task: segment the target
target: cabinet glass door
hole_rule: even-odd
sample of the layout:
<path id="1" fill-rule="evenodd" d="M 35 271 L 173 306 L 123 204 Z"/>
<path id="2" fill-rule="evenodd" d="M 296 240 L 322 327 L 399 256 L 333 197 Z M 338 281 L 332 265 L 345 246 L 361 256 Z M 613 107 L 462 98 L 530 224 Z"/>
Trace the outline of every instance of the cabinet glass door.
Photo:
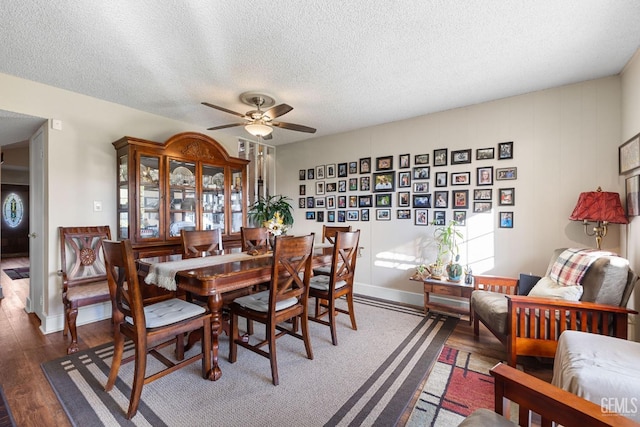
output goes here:
<path id="1" fill-rule="evenodd" d="M 224 168 L 208 165 L 202 165 L 202 229 L 206 230 L 215 229 L 221 229 L 224 234 L 225 229 L 225 205 L 224 182 Z"/>
<path id="2" fill-rule="evenodd" d="M 160 233 L 160 211 L 161 207 L 160 198 L 159 167 L 160 162 L 159 157 L 153 156 L 140 156 L 139 174 L 140 178 L 139 207 L 140 219 L 139 234 L 141 239 L 149 239 L 158 238 Z"/>
<path id="3" fill-rule="evenodd" d="M 179 237 L 182 229 L 189 230 L 197 230 L 196 213 L 197 212 L 196 199 L 196 194 L 195 163 L 169 159 L 169 195 L 169 237 Z"/>
<path id="4" fill-rule="evenodd" d="M 129 223 L 128 219 L 129 201 L 129 193 L 128 189 L 129 185 L 128 170 L 128 163 L 129 155 L 123 155 L 118 158 L 118 229 L 117 233 L 119 240 L 128 239 L 129 237 Z"/>
<path id="5" fill-rule="evenodd" d="M 231 233 L 239 233 L 241 228 L 243 225 L 243 218 L 244 206 L 242 186 L 243 184 L 243 171 L 238 169 L 232 169 L 231 174 L 232 175 L 231 190 Z"/>

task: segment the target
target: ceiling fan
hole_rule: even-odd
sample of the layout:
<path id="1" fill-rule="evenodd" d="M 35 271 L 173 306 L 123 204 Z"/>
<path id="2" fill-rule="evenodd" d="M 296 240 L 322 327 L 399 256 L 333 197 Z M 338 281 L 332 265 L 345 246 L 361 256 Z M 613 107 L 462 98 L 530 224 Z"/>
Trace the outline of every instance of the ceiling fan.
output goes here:
<path id="1" fill-rule="evenodd" d="M 255 106 L 255 110 L 251 110 L 243 114 L 206 102 L 202 102 L 203 105 L 240 117 L 246 121 L 207 128 L 210 130 L 216 130 L 239 126 L 244 126 L 247 131 L 253 135 L 266 139 L 272 139 L 273 126 L 291 130 L 310 133 L 315 133 L 317 129 L 306 126 L 297 124 L 275 121 L 275 119 L 291 111 L 294 108 L 286 104 L 280 104 L 274 107 L 275 101 L 271 96 L 254 92 L 246 92 L 240 95 L 240 100 L 244 103 L 251 106 Z M 262 108 L 268 108 L 265 112 Z"/>

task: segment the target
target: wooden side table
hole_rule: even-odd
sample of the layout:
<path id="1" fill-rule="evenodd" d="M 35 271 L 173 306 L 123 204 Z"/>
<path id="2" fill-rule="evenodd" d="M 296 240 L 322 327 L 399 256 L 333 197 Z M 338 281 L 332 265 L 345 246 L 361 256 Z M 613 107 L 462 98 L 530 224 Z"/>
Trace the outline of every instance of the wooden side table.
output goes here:
<path id="1" fill-rule="evenodd" d="M 431 309 L 438 311 L 442 311 L 450 313 L 454 313 L 468 316 L 471 324 L 470 302 L 471 294 L 474 289 L 474 285 L 464 283 L 464 281 L 456 282 L 428 278 L 423 280 L 424 288 L 424 307 L 425 315 Z M 461 308 L 454 305 L 438 302 L 434 302 L 430 300 L 430 294 L 446 296 L 459 300 L 463 300 L 469 304 L 469 308 Z"/>

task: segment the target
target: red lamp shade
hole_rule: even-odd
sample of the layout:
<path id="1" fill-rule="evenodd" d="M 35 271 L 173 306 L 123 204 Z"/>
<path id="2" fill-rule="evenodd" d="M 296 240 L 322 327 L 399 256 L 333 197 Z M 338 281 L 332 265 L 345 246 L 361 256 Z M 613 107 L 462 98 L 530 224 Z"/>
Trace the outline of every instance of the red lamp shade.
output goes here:
<path id="1" fill-rule="evenodd" d="M 620 224 L 627 224 L 628 220 L 622 207 L 619 194 L 614 192 L 604 192 L 599 188 L 594 192 L 584 192 L 580 194 L 578 201 L 569 219 L 574 220 L 581 221 L 585 220 L 590 221 L 596 221 Z"/>

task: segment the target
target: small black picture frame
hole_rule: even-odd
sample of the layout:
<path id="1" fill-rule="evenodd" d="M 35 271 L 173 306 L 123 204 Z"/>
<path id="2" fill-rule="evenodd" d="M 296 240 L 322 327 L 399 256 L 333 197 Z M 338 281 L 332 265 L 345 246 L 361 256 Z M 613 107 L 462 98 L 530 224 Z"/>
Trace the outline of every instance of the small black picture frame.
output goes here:
<path id="1" fill-rule="evenodd" d="M 501 188 L 497 191 L 499 191 L 498 202 L 500 206 L 515 206 L 515 188 Z"/>
<path id="2" fill-rule="evenodd" d="M 348 173 L 348 167 L 347 163 L 339 163 L 338 166 L 338 172 L 337 176 L 340 177 L 347 177 Z"/>
<path id="3" fill-rule="evenodd" d="M 449 192 L 447 191 L 435 191 L 434 194 L 434 208 L 448 208 L 448 198 Z"/>
<path id="4" fill-rule="evenodd" d="M 470 149 L 466 149 L 464 150 L 460 150 L 452 151 L 451 154 L 451 165 L 460 164 L 464 164 L 471 163 L 471 156 L 472 150 Z"/>
<path id="5" fill-rule="evenodd" d="M 500 212 L 499 215 L 499 228 L 513 228 L 513 212 Z"/>
<path id="6" fill-rule="evenodd" d="M 400 155 L 399 156 L 399 168 L 401 169 L 405 169 L 410 167 L 410 154 L 402 154 Z"/>
<path id="7" fill-rule="evenodd" d="M 390 171 L 388 172 L 380 172 L 372 174 L 374 178 L 373 187 L 373 192 L 393 192 L 395 189 L 395 171 Z"/>
<path id="8" fill-rule="evenodd" d="M 306 219 L 309 220 L 314 220 L 316 219 L 316 215 L 315 211 L 306 211 Z"/>
<path id="9" fill-rule="evenodd" d="M 362 196 L 358 196 L 358 207 L 363 208 L 372 206 L 372 195 L 360 195 Z"/>
<path id="10" fill-rule="evenodd" d="M 393 168 L 393 156 L 385 156 L 381 157 L 377 157 L 376 160 L 376 171 L 383 171 L 392 170 Z"/>
<path id="11" fill-rule="evenodd" d="M 346 216 L 346 211 L 342 210 L 338 210 L 340 211 L 337 211 L 337 222 L 345 222 Z"/>
<path id="12" fill-rule="evenodd" d="M 446 166 L 447 164 L 448 153 L 448 149 L 444 148 L 446 149 L 435 149 L 434 152 L 433 157 L 434 157 L 433 161 L 433 165 L 436 166 Z"/>
<path id="13" fill-rule="evenodd" d="M 474 189 L 474 200 L 483 201 L 491 201 L 492 199 L 492 189 L 490 188 L 483 188 L 479 189 Z"/>
<path id="14" fill-rule="evenodd" d="M 457 209 L 468 209 L 469 205 L 468 197 L 469 191 L 467 190 L 452 190 L 452 208 Z"/>
<path id="15" fill-rule="evenodd" d="M 415 211 L 414 224 L 417 225 L 424 226 L 428 225 L 428 209 L 416 209 Z"/>
<path id="16" fill-rule="evenodd" d="M 476 213 L 490 213 L 492 209 L 492 202 L 481 202 L 478 201 L 474 202 L 473 212 Z"/>
<path id="17" fill-rule="evenodd" d="M 397 219 L 411 219 L 411 210 L 409 209 L 399 209 L 395 212 L 397 212 Z"/>
<path id="18" fill-rule="evenodd" d="M 324 211 L 317 211 L 317 215 L 316 220 L 318 222 L 324 222 Z"/>
<path id="19" fill-rule="evenodd" d="M 360 191 L 370 191 L 371 189 L 371 178 L 368 174 L 367 176 L 364 176 L 360 177 Z"/>
<path id="20" fill-rule="evenodd" d="M 436 172 L 435 175 L 435 187 L 447 187 L 448 183 L 448 173 L 446 172 Z"/>
<path id="21" fill-rule="evenodd" d="M 391 209 L 376 209 L 376 220 L 381 221 L 390 221 L 391 219 Z"/>
<path id="22" fill-rule="evenodd" d="M 446 211 L 434 211 L 433 214 L 433 225 L 439 226 L 443 226 L 446 225 Z"/>
<path id="23" fill-rule="evenodd" d="M 498 160 L 513 159 L 513 141 L 508 141 L 510 142 L 503 142 L 498 144 Z"/>
<path id="24" fill-rule="evenodd" d="M 493 185 L 493 167 L 481 167 L 477 169 L 477 186 L 484 186 Z"/>
<path id="25" fill-rule="evenodd" d="M 354 161 L 350 162 L 349 163 L 348 168 L 349 168 L 348 172 L 350 173 L 348 174 L 357 174 L 358 172 L 358 163 Z"/>
<path id="26" fill-rule="evenodd" d="M 306 178 L 306 171 L 305 169 L 301 169 L 300 171 L 299 169 L 299 180 L 305 180 Z"/>
<path id="27" fill-rule="evenodd" d="M 314 179 L 315 175 L 315 168 L 309 168 L 307 171 L 307 179 L 310 180 Z"/>
<path id="28" fill-rule="evenodd" d="M 303 196 L 306 195 L 306 185 L 304 184 L 300 184 L 299 187 L 299 195 Z"/>
<path id="29" fill-rule="evenodd" d="M 401 191 L 397 193 L 398 200 L 397 203 L 398 208 L 399 207 L 410 207 L 410 194 L 412 194 L 408 191 Z"/>
<path id="30" fill-rule="evenodd" d="M 470 185 L 470 172 L 452 172 L 451 175 L 451 185 Z"/>
<path id="31" fill-rule="evenodd" d="M 428 165 L 429 163 L 429 154 L 427 153 L 425 154 L 418 154 L 414 156 L 414 165 Z"/>
<path id="32" fill-rule="evenodd" d="M 371 157 L 367 157 L 365 158 L 361 158 L 359 161 L 359 173 L 362 174 L 367 174 L 372 172 L 371 167 Z"/>
<path id="33" fill-rule="evenodd" d="M 392 207 L 392 194 L 387 193 L 384 193 L 380 194 L 376 194 L 375 197 L 375 206 L 377 207 L 384 208 L 388 208 Z"/>
<path id="34" fill-rule="evenodd" d="M 412 207 L 415 208 L 431 208 L 431 194 L 413 194 L 412 197 Z"/>
<path id="35" fill-rule="evenodd" d="M 418 180 L 429 179 L 430 177 L 430 167 L 428 166 L 421 166 L 419 167 L 413 167 L 413 178 L 414 180 Z"/>
<path id="36" fill-rule="evenodd" d="M 478 149 L 476 151 L 476 160 L 485 160 L 494 159 L 495 155 L 495 149 L 492 147 L 488 148 L 484 148 Z"/>
<path id="37" fill-rule="evenodd" d="M 329 211 L 327 211 L 327 222 L 328 222 L 332 223 L 336 221 L 336 212 L 333 210 Z"/>
<path id="38" fill-rule="evenodd" d="M 360 212 L 360 220 L 363 221 L 369 221 L 370 219 L 370 210 L 368 209 L 361 209 Z"/>
<path id="39" fill-rule="evenodd" d="M 457 225 L 462 226 L 466 226 L 466 216 L 467 212 L 466 211 L 456 210 L 457 211 L 453 211 L 453 220 L 456 221 Z"/>
<path id="40" fill-rule="evenodd" d="M 411 172 L 409 171 L 399 171 L 398 174 L 398 188 L 406 188 L 411 187 Z"/>

